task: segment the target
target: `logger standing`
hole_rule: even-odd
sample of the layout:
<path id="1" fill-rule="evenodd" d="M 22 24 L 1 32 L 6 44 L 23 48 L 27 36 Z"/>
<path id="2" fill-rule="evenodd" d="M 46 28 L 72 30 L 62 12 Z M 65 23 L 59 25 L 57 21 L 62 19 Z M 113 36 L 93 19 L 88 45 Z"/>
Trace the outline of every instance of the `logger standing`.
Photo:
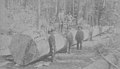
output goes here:
<path id="1" fill-rule="evenodd" d="M 73 43 L 73 35 L 70 31 L 70 28 L 67 28 L 66 37 L 68 43 L 67 52 L 69 55 L 70 53 L 70 48 L 72 47 Z"/>
<path id="2" fill-rule="evenodd" d="M 50 48 L 51 61 L 52 62 L 53 62 L 55 55 L 56 51 L 55 38 L 54 34 L 54 30 L 53 29 L 50 31 L 49 32 L 50 35 L 48 39 Z"/>
<path id="3" fill-rule="evenodd" d="M 80 50 L 78 49 L 82 50 L 82 44 L 84 37 L 84 32 L 82 31 L 82 27 L 80 26 L 79 25 L 78 30 L 76 34 L 75 38 L 77 42 L 77 50 Z M 80 47 L 79 49 L 79 45 L 80 43 Z"/>

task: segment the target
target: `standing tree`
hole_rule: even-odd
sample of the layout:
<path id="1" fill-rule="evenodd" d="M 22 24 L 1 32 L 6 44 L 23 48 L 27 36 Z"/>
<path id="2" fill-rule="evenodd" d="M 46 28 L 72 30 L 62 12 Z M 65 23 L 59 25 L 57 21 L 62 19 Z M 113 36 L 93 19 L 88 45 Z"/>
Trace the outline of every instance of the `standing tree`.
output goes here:
<path id="1" fill-rule="evenodd" d="M 87 0 L 89 1 L 86 0 L 85 4 L 82 6 L 82 10 L 83 14 L 82 15 L 83 19 L 87 21 L 90 27 L 89 28 L 89 40 L 92 40 L 93 29 L 94 23 L 94 5 L 93 0 Z"/>
<path id="2" fill-rule="evenodd" d="M 76 25 L 78 25 L 78 19 L 79 7 L 79 0 L 74 0 L 74 8 L 73 6 L 74 10 L 73 16 L 74 15 L 73 17 L 76 19 Z"/>
<path id="3" fill-rule="evenodd" d="M 100 21 L 104 11 L 104 7 L 103 3 L 104 5 L 104 0 L 95 0 L 94 3 L 95 1 L 94 14 L 95 19 L 97 26 L 98 24 L 99 29 L 99 33 L 103 32 L 102 31 L 101 21 L 100 23 Z"/>

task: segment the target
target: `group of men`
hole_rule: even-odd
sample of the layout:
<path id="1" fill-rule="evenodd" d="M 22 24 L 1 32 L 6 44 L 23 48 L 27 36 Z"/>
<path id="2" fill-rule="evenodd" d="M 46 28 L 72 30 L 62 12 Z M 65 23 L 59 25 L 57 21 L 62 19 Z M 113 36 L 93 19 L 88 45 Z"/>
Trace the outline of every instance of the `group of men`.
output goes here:
<path id="1" fill-rule="evenodd" d="M 50 33 L 49 40 L 48 38 L 50 48 L 51 60 L 53 62 L 55 56 L 56 50 L 55 38 L 54 34 L 54 30 L 52 29 L 53 30 L 49 31 L 49 35 Z M 82 27 L 80 26 L 78 26 L 76 36 L 75 34 L 75 39 L 77 43 L 77 50 L 82 50 L 82 43 L 84 38 L 84 34 L 82 30 Z M 72 32 L 70 31 L 71 29 L 72 28 L 68 27 L 66 32 L 67 46 L 67 53 L 71 54 L 70 53 L 71 48 L 73 45 L 73 38 L 74 40 Z"/>

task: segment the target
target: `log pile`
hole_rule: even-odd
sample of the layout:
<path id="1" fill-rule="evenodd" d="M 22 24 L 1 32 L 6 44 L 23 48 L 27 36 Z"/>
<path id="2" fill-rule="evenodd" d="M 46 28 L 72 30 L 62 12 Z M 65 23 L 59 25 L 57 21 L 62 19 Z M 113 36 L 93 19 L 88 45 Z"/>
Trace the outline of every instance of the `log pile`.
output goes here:
<path id="1" fill-rule="evenodd" d="M 99 59 L 95 61 L 91 64 L 88 66 L 82 69 L 119 69 L 120 68 L 119 65 L 119 60 L 120 62 L 119 56 L 120 54 L 117 50 L 117 54 L 115 49 L 113 53 L 113 50 L 111 53 L 110 50 L 108 54 L 108 52 L 106 53 L 101 52 L 99 49 L 97 49 L 101 58 L 102 59 Z"/>

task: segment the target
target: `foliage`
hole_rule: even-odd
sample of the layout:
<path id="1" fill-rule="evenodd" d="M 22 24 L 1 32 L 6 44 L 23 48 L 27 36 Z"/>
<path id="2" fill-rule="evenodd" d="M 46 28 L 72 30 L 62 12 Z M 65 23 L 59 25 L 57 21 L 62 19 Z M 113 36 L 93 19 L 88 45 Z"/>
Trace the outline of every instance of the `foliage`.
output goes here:
<path id="1" fill-rule="evenodd" d="M 118 0 L 105 0 L 107 2 L 104 2 L 104 0 L 78 0 L 74 0 L 74 3 L 73 0 L 5 0 L 5 6 L 9 13 L 8 16 L 10 15 L 11 18 L 15 17 L 13 16 L 17 16 L 17 18 L 20 19 L 20 17 L 24 17 L 23 19 L 19 20 L 21 24 L 22 23 L 23 23 L 27 24 L 25 23 L 34 24 L 34 26 L 37 22 L 37 20 L 42 19 L 42 18 L 47 20 L 49 24 L 49 20 L 50 21 L 54 22 L 56 18 L 56 14 L 60 13 L 62 9 L 63 10 L 65 10 L 63 11 L 67 13 L 69 12 L 74 15 L 74 17 L 78 18 L 77 17 L 79 16 L 80 12 L 82 12 L 82 16 L 84 20 L 88 21 L 88 24 L 93 25 L 99 24 L 100 25 L 112 25 L 119 22 L 120 13 L 119 12 L 120 6 L 119 8 L 120 1 Z M 17 20 L 16 20 L 14 21 L 13 22 L 13 23 L 17 23 Z M 82 9 L 82 10 L 79 9 L 83 8 Z M 12 22 L 12 19 L 10 19 L 11 20 Z M 25 16 L 24 14 L 25 12 Z M 20 14 L 21 16 L 19 16 Z M 38 6 L 39 5 L 41 6 Z M 22 15 L 21 14 L 22 12 Z M 31 17 L 32 16 L 34 17 Z M 32 20 L 34 21 L 31 21 Z"/>
<path id="2" fill-rule="evenodd" d="M 102 4 L 103 3 L 97 2 L 96 3 L 96 10 L 97 10 L 99 11 L 95 12 L 98 17 L 99 22 L 98 20 L 99 24 L 100 25 L 113 25 L 118 22 L 119 18 L 118 20 L 119 16 L 115 14 L 118 14 L 118 11 L 115 10 L 117 10 L 116 6 L 117 7 L 116 3 L 119 1 L 113 0 L 105 0 L 105 3 Z M 97 3 L 101 3 L 99 4 Z M 101 0 L 98 0 L 99 1 Z M 103 8 L 102 6 L 103 5 Z M 98 13 L 98 14 L 97 15 L 97 13 Z M 97 1 L 97 0 L 96 0 L 96 1 Z"/>
<path id="3" fill-rule="evenodd" d="M 34 27 L 36 23 L 37 15 L 36 10 L 37 12 L 37 0 L 5 0 L 5 8 L 6 8 L 8 12 L 7 11 L 6 16 L 9 16 L 5 19 L 7 19 L 12 22 L 8 23 L 10 24 L 10 28 L 16 30 L 16 31 L 20 30 L 23 31 L 30 28 Z"/>

